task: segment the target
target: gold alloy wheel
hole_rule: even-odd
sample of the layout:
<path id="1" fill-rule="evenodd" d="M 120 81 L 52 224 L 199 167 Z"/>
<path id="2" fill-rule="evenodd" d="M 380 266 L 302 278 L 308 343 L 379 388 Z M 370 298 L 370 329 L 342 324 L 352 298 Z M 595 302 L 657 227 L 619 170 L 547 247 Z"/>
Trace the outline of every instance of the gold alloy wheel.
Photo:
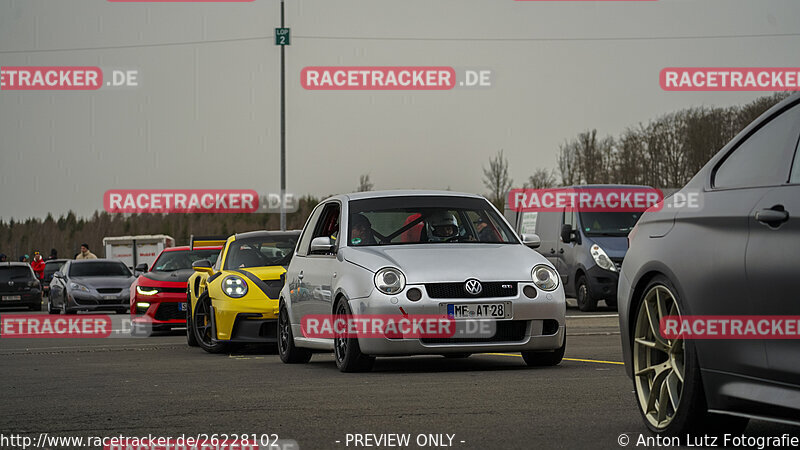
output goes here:
<path id="1" fill-rule="evenodd" d="M 685 364 L 684 355 L 684 341 L 680 339 L 666 339 L 661 336 L 659 324 L 662 318 L 668 316 L 680 316 L 680 311 L 675 297 L 666 286 L 659 284 L 651 288 L 645 295 L 636 319 L 633 347 L 633 358 L 634 380 L 640 407 L 649 423 L 657 429 L 664 429 L 671 423 L 679 406 L 684 385 Z"/>

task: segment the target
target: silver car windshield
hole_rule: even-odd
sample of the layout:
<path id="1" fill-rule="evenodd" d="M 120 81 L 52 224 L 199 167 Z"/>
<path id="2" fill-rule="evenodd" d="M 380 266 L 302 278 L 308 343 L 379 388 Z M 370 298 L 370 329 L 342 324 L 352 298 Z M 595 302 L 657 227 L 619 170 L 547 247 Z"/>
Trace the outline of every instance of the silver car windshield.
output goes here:
<path id="1" fill-rule="evenodd" d="M 370 246 L 416 244 L 465 243 L 496 243 L 514 244 L 518 243 L 513 233 L 486 200 L 478 198 L 443 196 L 428 196 L 410 197 L 390 197 L 355 200 L 350 202 L 348 246 Z"/>

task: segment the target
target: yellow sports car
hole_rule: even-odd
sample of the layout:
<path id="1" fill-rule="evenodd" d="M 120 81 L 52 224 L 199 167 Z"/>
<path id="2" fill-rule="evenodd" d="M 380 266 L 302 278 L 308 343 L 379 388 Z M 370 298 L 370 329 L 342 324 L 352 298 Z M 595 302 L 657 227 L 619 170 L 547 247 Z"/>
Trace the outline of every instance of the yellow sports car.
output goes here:
<path id="1" fill-rule="evenodd" d="M 196 261 L 192 266 L 195 272 L 189 279 L 187 289 L 187 341 L 190 346 L 199 346 L 209 353 L 218 353 L 226 351 L 231 343 L 277 343 L 277 318 L 279 310 L 279 294 L 283 286 L 285 270 L 294 252 L 300 232 L 296 231 L 280 232 L 256 231 L 229 236 L 226 240 L 220 256 L 213 266 L 208 260 Z M 209 245 L 209 238 L 193 239 L 192 245 Z"/>

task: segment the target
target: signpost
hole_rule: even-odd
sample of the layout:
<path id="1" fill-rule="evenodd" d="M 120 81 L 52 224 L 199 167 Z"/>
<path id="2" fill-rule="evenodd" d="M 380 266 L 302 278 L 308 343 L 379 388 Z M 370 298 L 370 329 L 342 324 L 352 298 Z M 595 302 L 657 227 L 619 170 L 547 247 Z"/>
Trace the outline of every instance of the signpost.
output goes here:
<path id="1" fill-rule="evenodd" d="M 290 45 L 290 28 L 275 28 L 275 45 Z"/>
<path id="2" fill-rule="evenodd" d="M 285 132 L 285 46 L 290 44 L 290 29 L 285 27 L 284 16 L 284 0 L 281 0 L 280 6 L 281 16 L 281 23 L 280 28 L 275 28 L 275 45 L 280 45 L 281 62 L 280 101 L 281 116 L 280 131 L 280 150 L 281 154 L 280 177 L 280 192 L 281 196 L 280 217 L 280 231 L 286 231 L 286 209 L 285 205 L 286 191 L 286 161 Z"/>

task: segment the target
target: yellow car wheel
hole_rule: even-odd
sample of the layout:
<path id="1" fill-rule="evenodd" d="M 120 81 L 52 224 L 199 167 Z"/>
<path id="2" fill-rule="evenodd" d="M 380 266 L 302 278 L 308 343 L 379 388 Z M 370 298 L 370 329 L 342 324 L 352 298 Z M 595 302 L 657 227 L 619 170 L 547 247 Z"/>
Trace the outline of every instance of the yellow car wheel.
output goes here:
<path id="1" fill-rule="evenodd" d="M 228 348 L 228 343 L 215 341 L 216 336 L 213 336 L 211 299 L 205 291 L 197 300 L 191 319 L 191 327 L 198 345 L 204 350 L 209 353 L 220 353 L 225 352 Z"/>

